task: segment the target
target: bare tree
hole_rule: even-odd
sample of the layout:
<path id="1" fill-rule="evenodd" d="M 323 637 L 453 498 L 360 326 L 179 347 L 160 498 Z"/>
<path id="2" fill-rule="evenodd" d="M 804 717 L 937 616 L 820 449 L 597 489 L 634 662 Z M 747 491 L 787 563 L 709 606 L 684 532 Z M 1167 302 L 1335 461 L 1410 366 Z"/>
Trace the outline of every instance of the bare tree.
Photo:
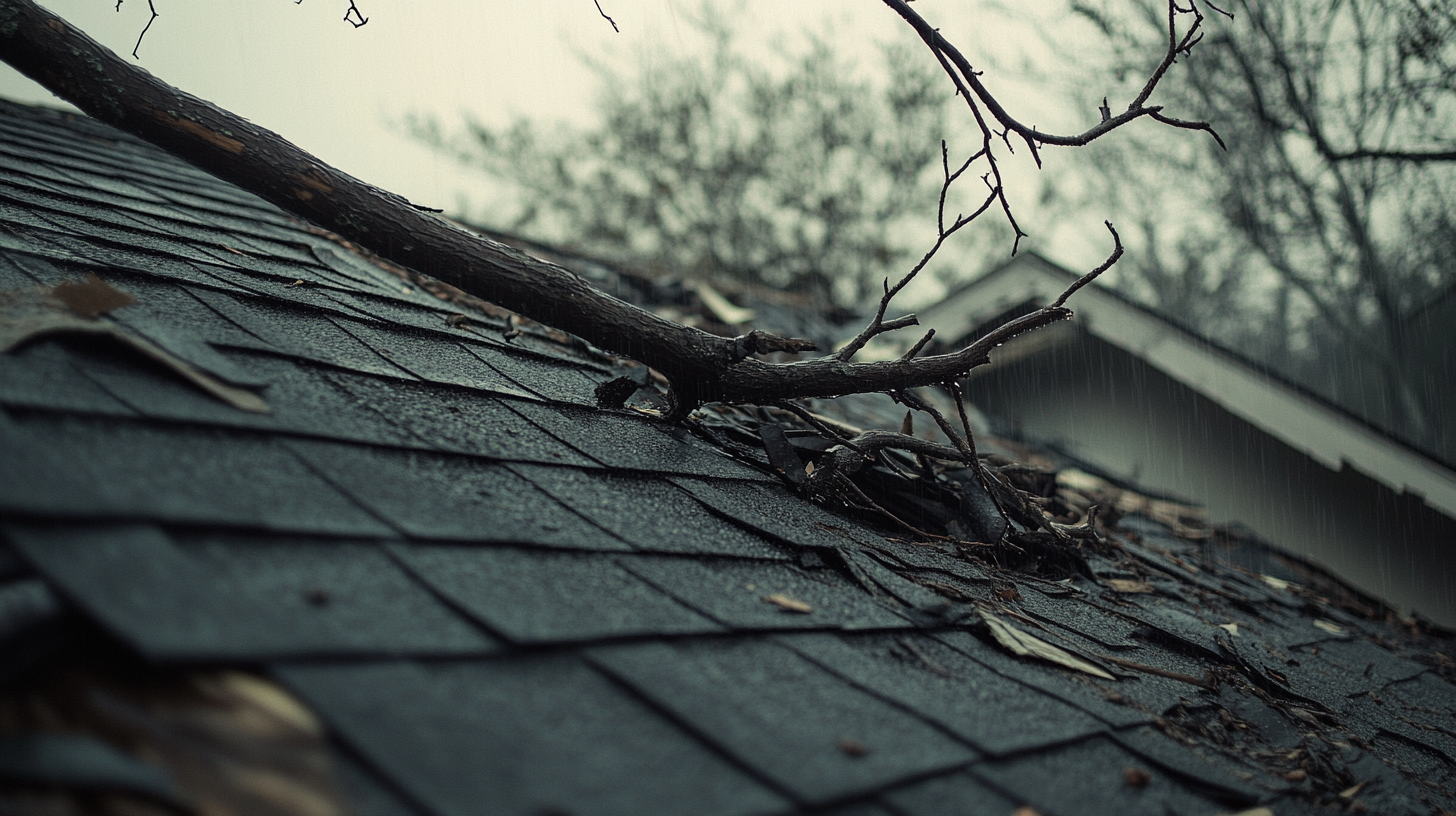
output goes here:
<path id="1" fill-rule="evenodd" d="M 920 357 L 929 335 L 897 361 L 854 362 L 855 355 L 875 336 L 917 324 L 913 314 L 887 320 L 891 299 L 922 271 L 950 237 L 983 214 L 998 211 L 1021 237 L 1002 184 L 998 150 L 1019 142 L 1035 158 L 1047 146 L 1082 146 L 1134 120 L 1149 118 L 1179 128 L 1213 131 L 1208 124 L 1174 119 L 1148 100 L 1171 66 L 1198 43 L 1204 17 L 1197 7 L 1168 2 L 1166 36 L 1161 58 L 1127 108 L 1114 116 L 1106 106 L 1088 131 L 1072 135 L 1045 134 L 1011 116 L 963 54 L 902 0 L 883 1 L 919 35 L 968 108 L 980 149 L 954 164 L 942 142 L 936 240 L 922 258 L 893 287 L 887 278 L 876 315 L 855 340 L 835 354 L 782 364 L 758 358 L 766 352 L 811 350 L 808 342 L 754 332 L 737 338 L 718 337 L 670 322 L 606 295 L 565 270 L 465 232 L 394 195 L 372 187 L 322 163 L 272 133 L 172 87 L 133 66 L 29 0 L 0 0 L 0 58 L 93 116 L 151 142 L 385 258 L 656 368 L 670 380 L 679 416 L 706 400 L 784 405 L 796 398 L 882 391 L 929 415 L 955 444 L 935 446 L 904 433 L 845 439 L 803 485 L 811 495 L 839 497 L 853 504 L 862 501 L 845 476 L 883 447 L 899 447 L 923 455 L 968 464 L 1004 510 L 1059 541 L 1072 534 L 1051 522 L 1028 498 L 980 467 L 963 404 L 958 417 L 948 418 L 910 391 L 917 386 L 951 384 L 988 360 L 993 349 L 1017 335 L 1071 317 L 1066 300 L 1118 260 L 1123 248 L 1109 222 L 1115 249 L 1104 264 L 1084 275 L 1052 304 L 1006 323 L 959 352 Z M 952 184 L 979 178 L 985 195 L 973 212 L 949 216 L 945 203 Z M 598 395 L 619 408 L 624 395 L 608 387 Z"/>
<path id="2" fill-rule="evenodd" d="M 1154 146 L 1123 154 L 1114 183 L 1148 178 L 1131 165 L 1150 165 L 1193 182 L 1178 192 L 1194 189 L 1220 223 L 1193 228 L 1119 273 L 1139 279 L 1158 305 L 1197 318 L 1224 319 L 1236 287 L 1219 288 L 1228 280 L 1246 282 L 1268 272 L 1276 282 L 1262 317 L 1269 329 L 1264 337 L 1246 337 L 1245 348 L 1283 363 L 1296 375 L 1339 399 L 1341 378 L 1355 387 L 1374 384 L 1346 374 L 1354 366 L 1369 371 L 1385 401 L 1373 416 L 1415 441 L 1431 445 L 1439 407 L 1423 384 L 1426 372 L 1414 369 L 1406 315 L 1432 292 L 1456 278 L 1451 261 L 1456 245 L 1456 29 L 1456 6 L 1448 0 L 1293 0 L 1271 4 L 1237 0 L 1237 19 L 1211 31 L 1193 66 L 1166 84 L 1164 94 L 1197 117 L 1217 120 L 1235 151 L 1163 151 Z M 1135 72 L 1148 64 L 1135 45 L 1162 17 L 1156 0 L 1140 0 L 1129 15 L 1081 2 L 1076 9 L 1097 23 L 1114 43 L 1117 73 Z M 1145 193 L 1128 187 L 1126 198 L 1141 198 Z"/>

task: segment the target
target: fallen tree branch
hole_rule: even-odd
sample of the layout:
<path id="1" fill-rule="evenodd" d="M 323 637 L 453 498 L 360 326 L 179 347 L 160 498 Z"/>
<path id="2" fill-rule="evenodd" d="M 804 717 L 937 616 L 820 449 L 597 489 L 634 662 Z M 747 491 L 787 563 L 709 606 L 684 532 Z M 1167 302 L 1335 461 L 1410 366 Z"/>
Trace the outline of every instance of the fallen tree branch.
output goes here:
<path id="1" fill-rule="evenodd" d="M 812 343 L 755 332 L 738 338 L 720 337 L 672 322 L 606 294 L 567 270 L 466 231 L 405 200 L 334 169 L 271 132 L 175 88 L 132 65 L 30 0 L 0 0 L 0 58 L 95 118 L 141 138 L 296 215 L 390 260 L 518 313 L 576 335 L 601 348 L 641 361 L 662 373 L 672 383 L 678 414 L 707 401 L 769 404 L 789 399 L 871 392 L 900 392 L 910 388 L 954 382 L 985 362 L 994 348 L 1021 334 L 1072 317 L 1063 297 L 1055 304 L 1006 323 L 964 349 L 951 353 L 878 362 L 851 362 L 852 354 L 875 334 L 915 324 L 913 317 L 884 321 L 889 299 L 920 271 L 948 237 L 1004 196 L 994 164 L 986 180 L 991 192 L 976 212 L 945 224 L 944 189 L 980 157 L 992 158 L 986 145 L 953 173 L 943 152 L 945 175 L 935 248 L 894 287 L 888 286 L 874 322 L 850 348 L 830 357 L 782 363 L 757 359 L 755 353 L 809 351 Z M 964 60 L 936 34 L 932 39 L 938 59 Z M 1095 277 L 1121 254 L 1120 242 L 1111 258 L 1066 293 Z"/>

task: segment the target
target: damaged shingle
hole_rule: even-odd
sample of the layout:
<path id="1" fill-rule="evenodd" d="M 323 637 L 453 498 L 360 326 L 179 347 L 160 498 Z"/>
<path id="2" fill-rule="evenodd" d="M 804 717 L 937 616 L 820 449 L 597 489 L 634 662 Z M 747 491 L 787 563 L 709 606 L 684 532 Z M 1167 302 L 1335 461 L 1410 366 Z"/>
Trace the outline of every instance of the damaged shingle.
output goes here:
<path id="1" fill-rule="evenodd" d="M 932 536 L 916 536 L 878 514 L 811 502 L 773 473 L 759 428 L 783 426 L 779 463 L 815 462 L 834 442 L 781 409 L 710 408 L 686 424 L 595 408 L 595 386 L 630 370 L 639 396 L 654 390 L 652 373 L 395 269 L 229 185 L 85 118 L 0 102 L 0 290 L 48 287 L 94 274 L 137 299 L 107 318 L 224 382 L 257 394 L 271 412 L 246 414 L 208 397 L 137 357 L 71 339 L 43 338 L 0 357 L 0 628 L 0 710 L 72 668 L 127 683 L 163 667 L 187 677 L 216 666 L 271 674 L 298 695 L 313 714 L 262 693 L 262 711 L 319 719 L 336 786 L 364 814 L 820 814 L 838 816 L 1168 813 L 1430 813 L 1456 809 L 1456 697 L 1450 635 L 1354 593 L 1314 566 L 1234 531 L 1200 529 L 1195 511 L 1127 492 L 1099 496 L 1099 479 L 1049 463 L 1006 465 L 1023 447 L 986 438 L 987 462 L 1032 485 L 1069 526 L 1094 502 L 1118 509 L 1074 543 L 1012 527 L 1026 547 L 992 546 L 1006 520 L 986 501 L 964 501 L 967 475 L 898 457 L 867 465 L 863 486 Z M 661 288 L 614 271 L 600 277 L 643 299 Z M 837 416 L 902 418 L 885 397 Z M 113 745 L 135 761 L 157 745 Z M 333 784 L 301 793 L 332 803 Z"/>

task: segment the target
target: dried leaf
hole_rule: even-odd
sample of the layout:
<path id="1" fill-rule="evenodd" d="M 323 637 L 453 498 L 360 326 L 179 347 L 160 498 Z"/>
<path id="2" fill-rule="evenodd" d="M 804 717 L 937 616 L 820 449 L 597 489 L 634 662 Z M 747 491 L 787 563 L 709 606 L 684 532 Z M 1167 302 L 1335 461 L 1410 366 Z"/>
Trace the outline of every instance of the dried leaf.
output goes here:
<path id="1" fill-rule="evenodd" d="M 1108 579 L 1107 583 L 1114 591 L 1125 593 L 1150 593 L 1154 591 L 1153 586 L 1145 581 L 1124 579 Z"/>
<path id="2" fill-rule="evenodd" d="M 837 745 L 840 750 L 847 755 L 855 758 L 862 757 L 870 753 L 869 747 L 860 741 L 847 737 L 841 737 L 838 741 Z"/>
<path id="3" fill-rule="evenodd" d="M 1317 619 L 1313 621 L 1313 625 L 1320 630 L 1337 635 L 1341 635 L 1346 634 L 1346 629 L 1339 625 L 1330 621 L 1322 619 Z"/>
<path id="4" fill-rule="evenodd" d="M 1239 632 L 1239 628 L 1237 623 L 1231 622 L 1230 623 L 1217 625 L 1217 627 L 1226 630 L 1231 636 L 1238 636 Z"/>
<path id="5" fill-rule="evenodd" d="M 135 303 L 136 299 L 128 293 L 115 288 L 92 273 L 82 282 L 66 280 L 52 289 L 51 294 L 67 306 L 77 315 L 88 318 L 93 318 L 122 307 Z"/>
<path id="6" fill-rule="evenodd" d="M 803 614 L 807 614 L 813 612 L 813 607 L 806 603 L 781 593 L 777 593 L 763 596 L 761 601 L 778 606 L 785 611 Z"/>
<path id="7" fill-rule="evenodd" d="M 1152 778 L 1150 773 L 1143 769 L 1135 767 L 1128 767 L 1123 770 L 1122 775 L 1125 782 L 1129 785 L 1135 787 L 1145 787 L 1150 783 Z"/>
<path id="8" fill-rule="evenodd" d="M 1368 780 L 1359 783 L 1342 791 L 1338 794 L 1340 798 L 1348 800 L 1356 796 L 1369 782 Z"/>
<path id="9" fill-rule="evenodd" d="M 157 362 L 200 389 L 238 409 L 253 413 L 269 413 L 268 405 L 254 393 L 224 383 L 144 338 L 131 334 L 115 323 L 95 316 L 136 301 L 130 296 L 93 276 L 80 283 L 66 282 L 50 290 L 0 291 L 0 353 L 8 352 L 34 340 L 55 335 L 87 335 L 107 338 L 120 343 Z"/>
<path id="10" fill-rule="evenodd" d="M 1302 769 L 1294 769 L 1284 774 L 1283 778 L 1288 781 L 1295 782 L 1301 782 L 1305 780 L 1308 775 L 1306 771 Z"/>
<path id="11" fill-rule="evenodd" d="M 1106 680 L 1116 680 L 1113 676 L 1094 664 L 1063 649 L 1038 638 L 1012 626 L 993 614 L 981 610 L 980 616 L 987 625 L 996 641 L 1015 655 L 1033 657 L 1050 662 Z"/>
<path id="12" fill-rule="evenodd" d="M 1292 586 L 1291 582 L 1285 581 L 1266 574 L 1260 576 L 1267 585 L 1274 589 L 1283 591 L 1288 589 Z"/>
<path id="13" fill-rule="evenodd" d="M 907 436 L 914 436 L 913 412 L 907 411 L 902 423 L 900 434 Z"/>

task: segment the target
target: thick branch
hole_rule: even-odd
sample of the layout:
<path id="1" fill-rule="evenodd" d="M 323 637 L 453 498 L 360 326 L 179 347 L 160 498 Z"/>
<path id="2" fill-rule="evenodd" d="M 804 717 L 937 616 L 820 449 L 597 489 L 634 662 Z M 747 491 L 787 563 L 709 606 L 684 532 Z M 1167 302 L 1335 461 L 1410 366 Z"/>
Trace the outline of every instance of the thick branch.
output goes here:
<path id="1" fill-rule="evenodd" d="M 263 198 L 285 210 L 336 233 L 384 257 L 524 315 L 575 334 L 600 347 L 638 359 L 665 373 L 692 401 L 715 397 L 713 379 L 737 360 L 735 342 L 668 321 L 609 296 L 564 269 L 470 234 L 415 207 L 403 198 L 374 187 L 330 167 L 274 133 L 175 88 L 132 65 L 69 24 L 29 0 L 0 0 L 0 58 L 91 116 L 141 138 Z"/>
<path id="2" fill-rule="evenodd" d="M 804 348 L 794 342 L 757 333 L 736 339 L 718 337 L 668 321 L 601 292 L 565 269 L 471 234 L 425 212 L 404 199 L 353 178 L 325 164 L 271 132 L 168 85 L 122 59 L 30 0 L 0 0 L 0 58 L 95 118 L 148 141 L 295 214 L 391 260 L 531 318 L 575 334 L 596 345 L 644 362 L 667 375 L 684 406 L 712 400 L 768 404 L 786 399 L 890 391 L 949 382 L 988 362 L 991 349 L 1022 333 L 1072 316 L 1068 308 L 1053 306 L 1013 320 L 957 353 L 897 361 L 852 363 L 832 357 L 776 365 L 744 354 Z"/>

